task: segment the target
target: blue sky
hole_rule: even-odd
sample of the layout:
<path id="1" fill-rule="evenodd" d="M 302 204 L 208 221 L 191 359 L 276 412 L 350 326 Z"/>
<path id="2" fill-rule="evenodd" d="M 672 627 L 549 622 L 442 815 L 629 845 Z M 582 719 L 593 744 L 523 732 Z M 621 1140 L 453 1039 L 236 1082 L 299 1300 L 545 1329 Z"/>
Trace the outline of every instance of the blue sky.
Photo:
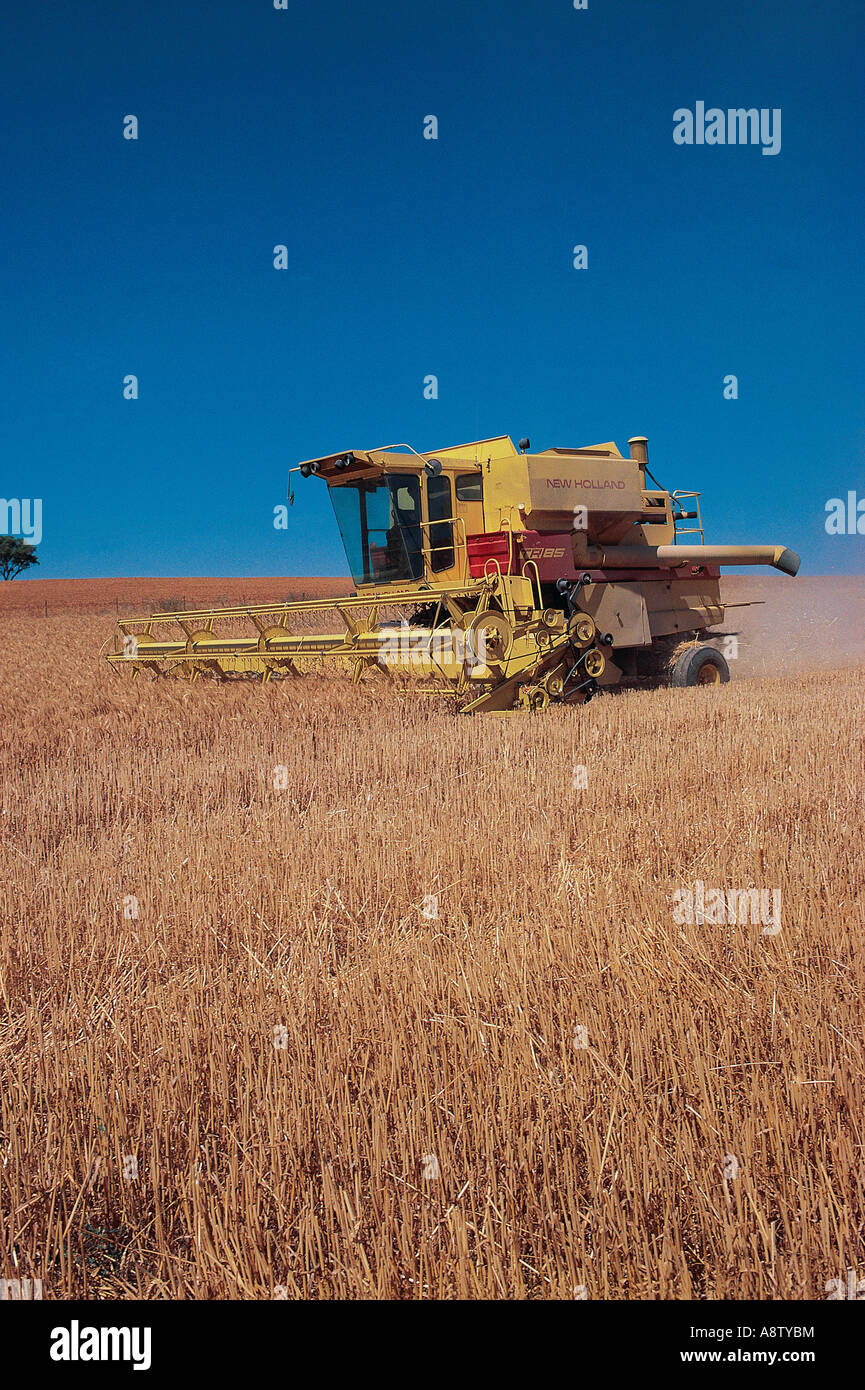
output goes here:
<path id="1" fill-rule="evenodd" d="M 322 483 L 298 481 L 288 531 L 272 527 L 291 463 L 319 454 L 404 440 L 423 450 L 497 433 L 528 434 L 534 448 L 649 435 L 651 468 L 666 486 L 701 489 L 708 539 L 785 542 L 800 551 L 807 573 L 865 571 L 865 536 L 826 536 L 826 500 L 865 489 L 863 167 L 865 11 L 858 0 L 738 0 L 714 5 L 655 0 L 570 0 L 290 1 L 283 12 L 265 0 L 29 7 L 6 5 L 2 52 L 2 496 L 44 499 L 39 576 L 346 573 L 339 537 Z M 782 150 L 772 157 L 753 146 L 674 145 L 673 112 L 696 105 L 782 109 Z M 588 270 L 573 269 L 573 245 L 588 246 Z M 138 141 L 122 138 L 126 114 L 139 117 Z M 123 378 L 138 376 L 139 399 L 123 400 Z M 288 246 L 289 269 L 273 269 L 273 247 Z M 439 140 L 423 139 L 425 115 L 437 115 Z M 739 399 L 723 399 L 725 375 L 737 375 Z M 438 376 L 439 399 L 423 399 L 426 375 Z"/>

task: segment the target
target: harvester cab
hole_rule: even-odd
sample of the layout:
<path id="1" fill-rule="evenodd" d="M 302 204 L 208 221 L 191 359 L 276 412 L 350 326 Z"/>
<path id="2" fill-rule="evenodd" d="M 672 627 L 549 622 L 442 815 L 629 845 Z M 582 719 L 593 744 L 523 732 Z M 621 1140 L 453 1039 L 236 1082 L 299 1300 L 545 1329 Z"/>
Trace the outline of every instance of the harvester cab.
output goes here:
<path id="1" fill-rule="evenodd" d="M 457 583 L 469 577 L 467 536 L 484 532 L 483 491 L 483 464 L 476 456 L 478 445 L 468 445 L 440 451 L 424 458 L 405 446 L 367 452 L 351 451 L 299 464 L 302 477 L 317 476 L 326 481 L 352 578 L 359 589 L 371 585 L 418 583 L 421 587 Z M 516 453 L 507 437 L 483 442 L 488 470 L 494 454 Z"/>
<path id="2" fill-rule="evenodd" d="M 722 652 L 699 639 L 723 621 L 719 566 L 765 564 L 795 576 L 799 556 L 780 545 L 710 546 L 704 540 L 699 493 L 666 491 L 651 478 L 645 437 L 633 438 L 626 458 L 613 442 L 574 449 L 553 447 L 532 455 L 528 439 L 517 449 L 507 435 L 420 454 L 407 445 L 342 452 L 305 461 L 290 471 L 326 483 L 355 589 L 344 598 L 123 619 L 110 661 L 116 669 L 197 677 L 294 676 L 308 657 L 350 661 L 357 681 L 369 670 L 419 678 L 410 687 L 422 693 L 451 695 L 465 712 L 545 708 L 550 702 L 586 702 L 601 686 L 663 677 L 679 685 L 717 683 L 730 678 Z M 328 609 L 340 617 L 345 630 L 334 634 L 293 634 L 293 616 Z M 239 622 L 252 623 L 256 636 L 238 633 Z"/>

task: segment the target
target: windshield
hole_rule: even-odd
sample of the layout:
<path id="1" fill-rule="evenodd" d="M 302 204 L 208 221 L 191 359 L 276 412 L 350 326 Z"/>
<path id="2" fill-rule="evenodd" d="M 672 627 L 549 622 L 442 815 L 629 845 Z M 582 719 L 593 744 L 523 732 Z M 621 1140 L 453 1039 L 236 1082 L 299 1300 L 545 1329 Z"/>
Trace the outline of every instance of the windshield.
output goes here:
<path id="1" fill-rule="evenodd" d="M 413 474 L 389 474 L 383 477 L 328 487 L 354 584 L 379 583 L 423 578 L 420 478 Z"/>

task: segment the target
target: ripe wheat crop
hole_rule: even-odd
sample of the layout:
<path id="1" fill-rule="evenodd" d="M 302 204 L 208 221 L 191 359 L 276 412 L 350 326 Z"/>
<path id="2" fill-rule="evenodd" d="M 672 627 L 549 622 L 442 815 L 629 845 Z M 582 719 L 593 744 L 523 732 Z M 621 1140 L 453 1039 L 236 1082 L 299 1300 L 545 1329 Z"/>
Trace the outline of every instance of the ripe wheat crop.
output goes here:
<path id="1" fill-rule="evenodd" d="M 865 691 L 861 667 L 705 689 L 627 692 L 535 716 L 458 718 L 442 702 L 388 698 L 385 684 L 313 677 L 264 687 L 119 680 L 94 656 L 106 634 L 105 618 L 9 616 L 3 618 L 0 843 L 3 864 L 0 939 L 0 1278 L 41 1278 L 44 1298 L 823 1299 L 827 1281 L 852 1268 L 864 1274 L 862 1076 Z M 675 894 L 698 885 L 781 890 L 780 931 L 754 921 L 676 920 Z"/>

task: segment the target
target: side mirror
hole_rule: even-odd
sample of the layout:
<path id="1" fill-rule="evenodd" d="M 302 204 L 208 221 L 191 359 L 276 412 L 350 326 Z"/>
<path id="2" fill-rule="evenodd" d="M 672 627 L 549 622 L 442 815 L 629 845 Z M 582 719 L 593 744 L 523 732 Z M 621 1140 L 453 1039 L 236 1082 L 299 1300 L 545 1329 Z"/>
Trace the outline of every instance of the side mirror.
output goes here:
<path id="1" fill-rule="evenodd" d="M 440 475 L 442 470 L 442 465 L 438 459 L 432 458 L 425 462 L 425 471 L 428 477 L 436 477 Z"/>

